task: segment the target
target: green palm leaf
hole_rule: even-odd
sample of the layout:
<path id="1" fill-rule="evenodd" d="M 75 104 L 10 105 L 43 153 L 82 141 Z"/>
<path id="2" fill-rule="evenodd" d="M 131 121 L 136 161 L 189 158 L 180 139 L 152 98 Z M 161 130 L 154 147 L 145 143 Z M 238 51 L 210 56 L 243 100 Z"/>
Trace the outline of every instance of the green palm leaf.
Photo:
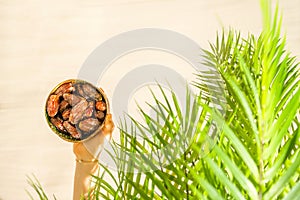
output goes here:
<path id="1" fill-rule="evenodd" d="M 269 7 L 263 2 L 266 24 L 263 32 L 257 39 L 252 35 L 245 39 L 241 38 L 238 32 L 229 31 L 226 37 L 224 33 L 216 41 L 215 45 L 211 43 L 211 51 L 205 51 L 206 65 L 217 68 L 222 77 L 221 81 L 211 72 L 197 74 L 198 80 L 192 83 L 202 91 L 202 100 L 192 103 L 187 95 L 186 107 L 196 109 L 201 112 L 196 131 L 188 130 L 189 136 L 194 136 L 192 145 L 184 152 L 180 151 L 183 155 L 168 166 L 161 166 L 161 168 L 149 167 L 154 173 L 146 173 L 144 179 L 158 185 L 152 186 L 151 192 L 139 182 L 137 186 L 133 175 L 126 180 L 135 186 L 136 192 L 145 198 L 154 193 L 161 199 L 217 198 L 254 199 L 270 199 L 284 197 L 286 193 L 288 198 L 292 198 L 294 194 L 298 194 L 299 185 L 295 183 L 299 180 L 299 124 L 297 120 L 299 113 L 300 92 L 299 87 L 299 69 L 298 65 L 285 49 L 285 40 L 280 37 L 281 20 L 278 16 L 278 8 L 274 11 L 274 16 L 270 17 L 271 13 Z M 156 105 L 150 105 L 166 124 L 162 126 L 157 118 L 152 118 L 141 110 L 147 125 L 142 125 L 132 120 L 137 129 L 159 134 L 151 139 L 145 137 L 142 142 L 129 142 L 136 154 L 134 162 L 139 164 L 154 163 L 151 159 L 142 156 L 156 151 L 176 138 L 177 134 L 187 133 L 191 117 L 189 112 L 184 113 L 180 110 L 175 94 L 171 100 L 165 97 L 165 102 L 160 102 L 153 93 Z M 210 102 L 214 102 L 214 94 L 218 93 L 217 87 L 209 85 L 211 80 L 225 84 L 226 105 L 220 105 L 226 108 L 225 117 L 209 106 Z M 202 158 L 204 142 L 209 143 L 209 138 L 203 136 L 216 123 L 221 131 L 217 145 L 210 154 Z M 122 133 L 128 140 L 134 140 L 134 134 L 128 130 Z M 146 147 L 146 142 L 151 147 L 151 151 L 137 147 Z M 197 134 L 202 135 L 202 139 L 196 141 Z M 141 188 L 146 188 L 148 193 L 142 193 Z M 169 154 L 173 151 L 169 148 L 165 153 Z M 171 103 L 176 106 L 173 111 Z M 194 112 L 193 122 L 197 116 Z M 175 192 L 180 189 L 181 193 Z M 168 116 L 163 115 L 167 112 Z"/>

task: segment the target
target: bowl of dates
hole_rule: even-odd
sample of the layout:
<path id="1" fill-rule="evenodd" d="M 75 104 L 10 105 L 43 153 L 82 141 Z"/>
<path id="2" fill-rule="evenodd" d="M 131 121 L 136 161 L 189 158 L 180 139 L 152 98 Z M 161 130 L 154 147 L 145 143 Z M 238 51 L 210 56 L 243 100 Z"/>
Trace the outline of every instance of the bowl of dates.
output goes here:
<path id="1" fill-rule="evenodd" d="M 101 128 L 103 127 L 106 116 L 109 112 L 109 106 L 107 98 L 102 89 L 99 89 L 90 83 L 82 80 L 75 79 L 71 79 L 60 83 L 51 91 L 46 101 L 45 112 L 47 122 L 50 127 L 58 136 L 67 141 L 72 142 L 81 142 L 88 139 L 101 132 Z"/>

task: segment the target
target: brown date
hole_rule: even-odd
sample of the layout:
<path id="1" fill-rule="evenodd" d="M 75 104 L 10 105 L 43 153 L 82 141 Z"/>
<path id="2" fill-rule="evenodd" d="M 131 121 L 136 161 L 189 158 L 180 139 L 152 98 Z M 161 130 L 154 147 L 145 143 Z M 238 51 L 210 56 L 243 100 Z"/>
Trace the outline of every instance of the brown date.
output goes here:
<path id="1" fill-rule="evenodd" d="M 84 112 L 83 117 L 86 118 L 91 117 L 92 116 L 95 109 L 95 105 L 94 101 L 90 101 L 88 104 L 88 106 L 86 110 Z"/>
<path id="2" fill-rule="evenodd" d="M 79 129 L 82 130 L 82 131 L 87 133 L 88 132 L 94 131 L 99 125 L 99 123 L 98 119 L 92 118 L 88 118 L 79 122 Z"/>
<path id="3" fill-rule="evenodd" d="M 82 87 L 83 92 L 90 98 L 94 99 L 101 100 L 101 96 L 97 91 L 97 90 L 93 88 L 93 87 L 88 84 L 83 84 Z"/>
<path id="4" fill-rule="evenodd" d="M 67 131 L 71 134 L 71 136 L 77 139 L 79 139 L 81 136 L 79 132 L 77 131 L 75 127 L 71 125 L 68 121 L 64 121 L 63 124 L 63 125 Z"/>
<path id="5" fill-rule="evenodd" d="M 69 120 L 72 124 L 76 124 L 83 118 L 84 112 L 87 108 L 88 106 L 88 102 L 84 99 L 82 100 L 72 108 L 70 113 Z"/>
<path id="6" fill-rule="evenodd" d="M 60 131 L 65 132 L 66 131 L 63 125 L 63 120 L 59 118 L 50 118 L 51 123 Z"/>
<path id="7" fill-rule="evenodd" d="M 59 106 L 59 112 L 63 113 L 63 112 L 69 105 L 70 104 L 66 101 L 65 100 L 61 101 L 61 102 Z"/>
<path id="8" fill-rule="evenodd" d="M 83 98 L 79 96 L 72 94 L 67 93 L 63 94 L 63 96 L 64 100 L 68 102 L 71 106 L 73 106 L 80 102 L 82 99 L 83 101 Z"/>
<path id="9" fill-rule="evenodd" d="M 100 111 L 97 111 L 96 116 L 99 120 L 103 120 L 105 116 L 104 112 Z"/>
<path id="10" fill-rule="evenodd" d="M 71 109 L 70 108 L 65 110 L 64 110 L 62 114 L 62 118 L 65 120 L 68 120 L 70 115 Z"/>
<path id="11" fill-rule="evenodd" d="M 77 84 L 76 87 L 76 93 L 81 96 L 85 98 L 86 100 L 88 98 L 85 94 L 82 88 L 81 84 Z"/>
<path id="12" fill-rule="evenodd" d="M 59 95 L 60 96 L 61 96 L 65 93 L 69 93 L 75 91 L 75 89 L 72 84 L 73 83 L 66 83 L 62 85 L 55 91 L 55 94 Z"/>
<path id="13" fill-rule="evenodd" d="M 47 102 L 47 110 L 48 114 L 50 117 L 54 117 L 57 113 L 59 108 L 59 96 L 57 95 L 50 95 L 50 96 Z"/>
<path id="14" fill-rule="evenodd" d="M 106 110 L 106 106 L 105 102 L 101 101 L 97 101 L 96 104 L 96 109 L 100 111 L 105 111 Z"/>

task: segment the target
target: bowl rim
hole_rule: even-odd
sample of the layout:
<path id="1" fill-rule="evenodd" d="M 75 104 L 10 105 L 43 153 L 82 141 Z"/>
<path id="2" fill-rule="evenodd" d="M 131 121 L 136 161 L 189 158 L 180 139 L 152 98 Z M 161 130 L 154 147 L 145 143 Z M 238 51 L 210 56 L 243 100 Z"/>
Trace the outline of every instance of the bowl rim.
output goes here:
<path id="1" fill-rule="evenodd" d="M 86 141 L 94 137 L 95 135 L 100 134 L 101 134 L 101 130 L 103 127 L 108 114 L 110 114 L 110 109 L 109 102 L 105 93 L 102 88 L 98 88 L 89 82 L 81 79 L 69 79 L 61 82 L 54 87 L 49 94 L 46 99 L 46 103 L 45 105 L 44 112 L 46 119 L 48 125 L 53 132 L 57 135 L 64 140 L 68 142 L 77 143 Z M 50 118 L 50 117 L 47 112 L 47 103 L 49 99 L 49 98 L 58 88 L 64 84 L 69 83 L 71 82 L 72 83 L 79 83 L 88 84 L 98 91 L 102 96 L 106 104 L 106 113 L 103 121 L 97 129 L 87 137 L 83 139 L 79 139 L 74 138 L 71 136 L 67 137 L 67 135 L 61 132 L 51 123 Z"/>

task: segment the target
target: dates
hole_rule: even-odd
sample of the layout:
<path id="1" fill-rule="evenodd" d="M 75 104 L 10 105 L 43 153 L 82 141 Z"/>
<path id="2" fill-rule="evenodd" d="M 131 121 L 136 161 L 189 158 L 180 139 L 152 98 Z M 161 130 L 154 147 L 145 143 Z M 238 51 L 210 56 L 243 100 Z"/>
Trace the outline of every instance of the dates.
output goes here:
<path id="1" fill-rule="evenodd" d="M 48 100 L 47 103 L 47 110 L 48 114 L 50 117 L 54 117 L 57 113 L 59 108 L 59 96 L 57 95 L 51 95 Z"/>
<path id="2" fill-rule="evenodd" d="M 51 118 L 50 120 L 53 125 L 59 130 L 63 132 L 65 132 L 66 131 L 63 125 L 63 120 L 59 118 Z"/>
<path id="3" fill-rule="evenodd" d="M 83 131 L 85 133 L 96 130 L 96 129 L 99 125 L 99 120 L 94 118 L 88 118 L 84 120 L 82 120 L 79 124 L 79 129 Z"/>
<path id="4" fill-rule="evenodd" d="M 67 101 L 64 100 L 60 103 L 59 108 L 59 112 L 63 113 L 62 112 L 70 105 Z"/>
<path id="5" fill-rule="evenodd" d="M 81 136 L 75 127 L 71 125 L 68 121 L 64 121 L 63 124 L 63 125 L 66 129 L 71 135 L 73 137 L 77 139 L 79 139 Z"/>
<path id="6" fill-rule="evenodd" d="M 53 93 L 49 95 L 46 105 L 46 112 L 48 117 L 49 123 L 53 124 L 57 131 L 61 133 L 63 136 L 72 140 L 81 140 L 86 138 L 97 130 L 104 121 L 105 117 L 107 113 L 107 105 L 106 100 L 100 92 L 92 85 L 88 83 L 81 81 L 76 82 L 71 80 L 70 82 L 67 82 L 59 86 Z"/>
<path id="7" fill-rule="evenodd" d="M 72 124 L 77 124 L 83 117 L 84 113 L 88 106 L 88 102 L 86 100 L 82 100 L 71 109 L 69 120 Z"/>
<path id="8" fill-rule="evenodd" d="M 97 111 L 96 116 L 99 120 L 100 120 L 104 119 L 105 115 L 105 113 L 101 111 Z"/>
<path id="9" fill-rule="evenodd" d="M 93 99 L 96 99 L 101 100 L 99 93 L 92 87 L 89 85 L 86 84 L 82 86 L 83 92 L 89 97 Z"/>
<path id="10" fill-rule="evenodd" d="M 88 103 L 88 107 L 84 112 L 83 117 L 89 118 L 87 117 L 92 117 L 93 114 L 95 109 L 95 105 L 93 101 L 92 101 Z"/>
<path id="11" fill-rule="evenodd" d="M 62 113 L 62 117 L 64 120 L 68 120 L 70 115 L 71 109 L 65 109 Z"/>
<path id="12" fill-rule="evenodd" d="M 79 96 L 67 93 L 63 94 L 63 97 L 66 102 L 69 102 L 67 103 L 73 106 L 80 102 L 80 101 L 84 99 L 85 98 L 83 98 Z"/>
<path id="13" fill-rule="evenodd" d="M 65 93 L 69 93 L 74 91 L 75 89 L 72 84 L 73 83 L 66 83 L 62 85 L 55 91 L 55 95 L 56 94 L 59 96 L 63 95 Z"/>
<path id="14" fill-rule="evenodd" d="M 106 110 L 106 106 L 105 102 L 101 101 L 97 101 L 99 102 L 96 102 L 96 106 L 97 110 L 101 111 L 105 111 Z"/>

